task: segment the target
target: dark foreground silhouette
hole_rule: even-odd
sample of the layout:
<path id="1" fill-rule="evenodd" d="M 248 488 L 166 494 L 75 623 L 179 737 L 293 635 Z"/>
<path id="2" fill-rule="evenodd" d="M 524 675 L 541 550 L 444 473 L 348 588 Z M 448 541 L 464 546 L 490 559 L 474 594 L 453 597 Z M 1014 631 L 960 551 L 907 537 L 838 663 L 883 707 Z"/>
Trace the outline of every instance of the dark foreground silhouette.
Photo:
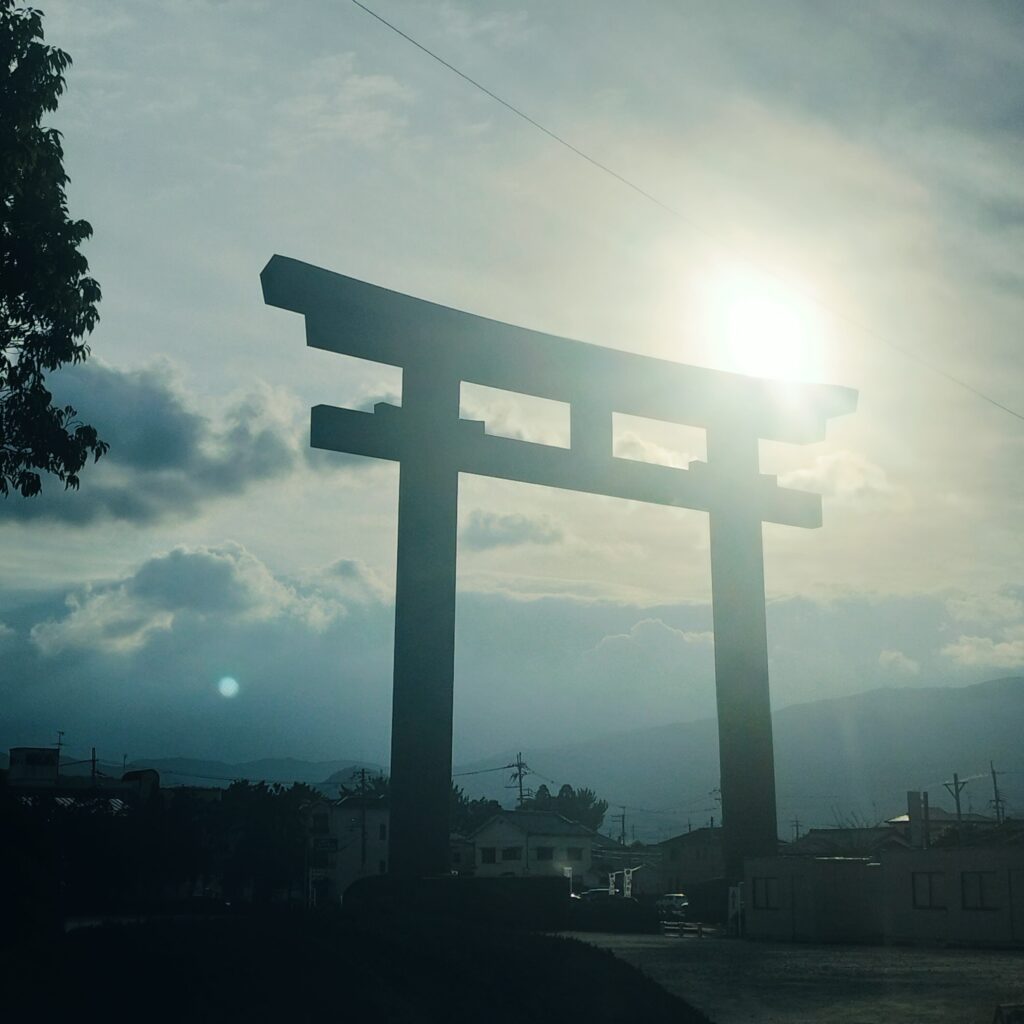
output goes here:
<path id="1" fill-rule="evenodd" d="M 0 974 L 7 1010 L 31 1012 L 33 1019 L 122 1019 L 173 1021 L 308 1021 L 352 1020 L 354 1014 L 373 1014 L 362 1019 L 384 1022 L 544 1022 L 549 1021 L 706 1023 L 708 1019 L 611 954 L 574 940 L 510 929 L 386 914 L 376 920 L 300 913 L 263 913 L 84 927 L 48 943 L 6 949 Z"/>

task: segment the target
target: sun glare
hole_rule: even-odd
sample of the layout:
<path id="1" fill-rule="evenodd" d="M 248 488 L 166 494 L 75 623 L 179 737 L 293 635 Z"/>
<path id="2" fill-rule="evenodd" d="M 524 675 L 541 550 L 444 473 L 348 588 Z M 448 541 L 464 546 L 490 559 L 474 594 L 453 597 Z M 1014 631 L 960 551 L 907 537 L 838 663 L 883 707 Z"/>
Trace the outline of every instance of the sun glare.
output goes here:
<path id="1" fill-rule="evenodd" d="M 809 381 L 822 379 L 821 333 L 816 309 L 800 290 L 777 278 L 751 270 L 734 268 L 720 272 L 712 281 L 709 290 L 709 339 L 723 368 L 742 374 L 788 381 Z"/>
<path id="2" fill-rule="evenodd" d="M 240 688 L 239 684 L 235 678 L 229 676 L 225 676 L 218 681 L 218 690 L 221 695 L 226 698 L 232 698 L 238 695 Z"/>

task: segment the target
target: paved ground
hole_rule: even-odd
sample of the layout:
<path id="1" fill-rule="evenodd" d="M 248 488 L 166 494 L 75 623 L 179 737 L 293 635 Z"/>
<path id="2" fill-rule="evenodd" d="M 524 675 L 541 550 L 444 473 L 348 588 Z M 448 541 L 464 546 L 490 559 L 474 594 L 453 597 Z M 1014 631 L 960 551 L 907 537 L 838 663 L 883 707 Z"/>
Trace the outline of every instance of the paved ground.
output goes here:
<path id="1" fill-rule="evenodd" d="M 717 1024 L 925 1024 L 991 1024 L 997 1003 L 1024 1002 L 1024 951 L 941 950 L 894 947 L 818 946 L 756 943 L 718 938 L 669 938 L 661 936 L 575 933 L 573 937 L 605 947 L 702 1011 Z"/>

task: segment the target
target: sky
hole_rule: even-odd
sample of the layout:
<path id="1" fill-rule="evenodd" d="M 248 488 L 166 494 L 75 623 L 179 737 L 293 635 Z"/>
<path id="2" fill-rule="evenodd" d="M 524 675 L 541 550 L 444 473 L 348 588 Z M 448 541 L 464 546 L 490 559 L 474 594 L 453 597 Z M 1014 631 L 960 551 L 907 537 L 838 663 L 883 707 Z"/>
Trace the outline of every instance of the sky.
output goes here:
<path id="1" fill-rule="evenodd" d="M 69 750 L 136 756 L 356 758 L 388 762 L 398 467 L 308 448 L 308 407 L 321 403 L 364 409 L 401 395 L 399 370 L 306 348 L 300 316 L 263 305 L 258 273 L 275 252 L 445 305 L 546 332 L 711 368 L 854 387 L 857 412 L 830 422 L 826 441 L 803 447 L 761 443 L 761 471 L 823 496 L 823 528 L 764 527 L 772 699 L 775 707 L 883 687 L 959 686 L 1020 672 L 1024 665 L 1023 422 L 948 377 L 1024 414 L 1024 31 L 1018 4 L 741 2 L 372 3 L 378 14 L 659 202 L 573 154 L 347 2 L 52 0 L 42 3 L 47 40 L 73 55 L 65 96 L 48 123 L 63 131 L 70 211 L 94 226 L 85 252 L 104 293 L 89 363 L 53 375 L 52 388 L 112 445 L 73 494 L 48 481 L 40 498 L 0 503 L 0 745 L 50 744 L 62 728 Z M 715 713 L 707 515 L 464 476 L 461 482 L 454 754 L 458 762 Z M 507 435 L 549 441 L 564 431 L 564 407 L 465 386 L 464 413 Z M 617 453 L 682 466 L 703 456 L 699 431 L 625 420 L 616 423 Z"/>

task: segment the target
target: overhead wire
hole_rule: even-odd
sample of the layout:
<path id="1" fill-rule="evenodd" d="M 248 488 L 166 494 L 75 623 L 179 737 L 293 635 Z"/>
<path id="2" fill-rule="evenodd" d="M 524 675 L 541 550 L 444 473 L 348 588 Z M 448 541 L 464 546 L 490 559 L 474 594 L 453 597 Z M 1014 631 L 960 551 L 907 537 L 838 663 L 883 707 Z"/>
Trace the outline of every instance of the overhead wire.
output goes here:
<path id="1" fill-rule="evenodd" d="M 664 201 L 626 176 L 591 155 L 457 67 L 359 0 L 350 0 L 354 5 L 451 72 L 566 149 L 711 240 L 720 247 L 727 248 L 712 232 L 679 209 Z M 803 288 L 796 288 L 802 296 L 829 315 L 898 353 L 1018 420 L 1024 422 L 1024 414 L 997 399 L 918 352 L 894 341 L 853 316 L 828 304 L 814 293 Z M 780 279 L 774 271 L 746 257 L 740 257 L 749 265 L 776 280 Z"/>

